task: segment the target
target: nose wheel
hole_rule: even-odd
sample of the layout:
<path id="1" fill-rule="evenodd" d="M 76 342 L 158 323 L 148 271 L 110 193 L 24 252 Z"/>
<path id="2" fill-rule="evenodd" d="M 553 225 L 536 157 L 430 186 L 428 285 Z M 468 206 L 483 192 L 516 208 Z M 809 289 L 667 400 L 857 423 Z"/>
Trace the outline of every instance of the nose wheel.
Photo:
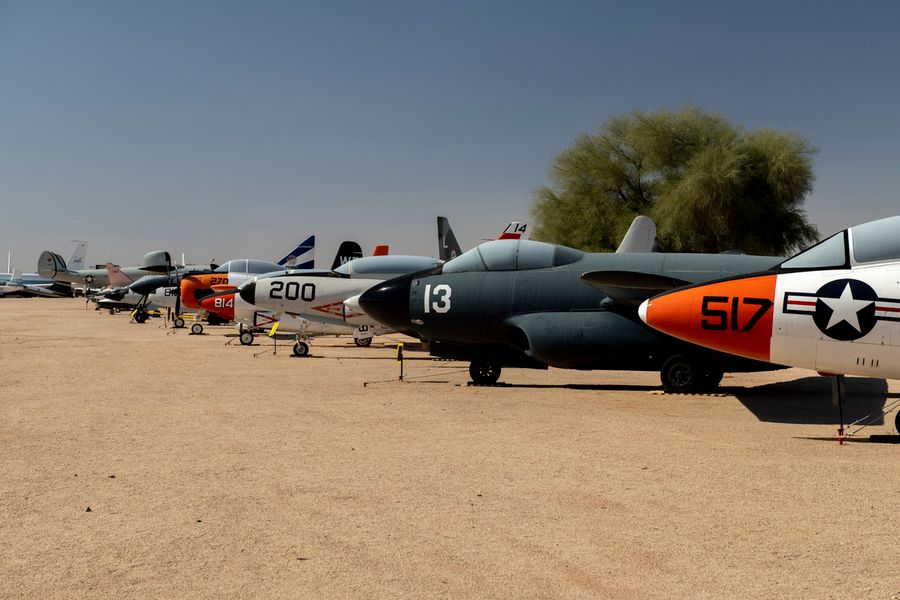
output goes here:
<path id="1" fill-rule="evenodd" d="M 306 342 L 302 341 L 297 341 L 293 347 L 293 352 L 294 356 L 301 357 L 305 357 L 309 355 L 309 346 Z"/>
<path id="2" fill-rule="evenodd" d="M 195 335 L 199 335 L 203 333 L 203 325 L 200 323 L 194 323 L 191 327 L 191 333 Z"/>
<path id="3" fill-rule="evenodd" d="M 254 340 L 254 335 L 248 331 L 244 331 L 240 333 L 239 339 L 241 344 L 247 346 L 251 345 Z"/>
<path id="4" fill-rule="evenodd" d="M 371 336 L 366 338 L 354 338 L 354 343 L 359 347 L 368 347 L 372 344 L 372 340 Z"/>

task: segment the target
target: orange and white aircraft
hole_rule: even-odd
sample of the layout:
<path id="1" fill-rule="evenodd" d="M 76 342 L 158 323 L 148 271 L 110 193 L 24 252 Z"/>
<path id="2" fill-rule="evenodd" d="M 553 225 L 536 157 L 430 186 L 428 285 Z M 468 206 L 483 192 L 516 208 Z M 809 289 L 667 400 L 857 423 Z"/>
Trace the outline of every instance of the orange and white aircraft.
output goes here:
<path id="1" fill-rule="evenodd" d="M 676 289 L 653 297 L 639 307 L 639 316 L 650 326 L 669 335 L 716 350 L 783 365 L 812 369 L 824 374 L 900 378 L 900 215 L 847 228 L 768 271 Z"/>

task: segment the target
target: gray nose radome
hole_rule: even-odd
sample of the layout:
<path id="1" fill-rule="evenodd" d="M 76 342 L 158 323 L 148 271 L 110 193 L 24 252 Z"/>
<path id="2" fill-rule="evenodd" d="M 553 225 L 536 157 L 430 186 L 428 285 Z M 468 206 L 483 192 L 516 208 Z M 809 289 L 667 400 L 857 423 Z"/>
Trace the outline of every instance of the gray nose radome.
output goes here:
<path id="1" fill-rule="evenodd" d="M 409 307 L 412 276 L 408 275 L 383 282 L 369 289 L 360 296 L 358 302 L 363 311 L 370 317 L 389 328 L 401 331 L 410 328 L 410 314 Z"/>

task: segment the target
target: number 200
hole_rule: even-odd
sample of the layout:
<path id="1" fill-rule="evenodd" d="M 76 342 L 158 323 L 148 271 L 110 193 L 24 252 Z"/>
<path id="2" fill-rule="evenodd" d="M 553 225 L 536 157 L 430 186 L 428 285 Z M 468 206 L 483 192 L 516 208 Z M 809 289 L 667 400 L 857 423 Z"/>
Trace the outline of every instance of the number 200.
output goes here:
<path id="1" fill-rule="evenodd" d="M 285 283 L 284 281 L 272 281 L 269 297 L 272 299 L 296 300 L 300 299 L 307 302 L 312 302 L 315 298 L 315 285 L 311 283 L 305 283 L 301 285 L 299 282 L 293 281 Z"/>

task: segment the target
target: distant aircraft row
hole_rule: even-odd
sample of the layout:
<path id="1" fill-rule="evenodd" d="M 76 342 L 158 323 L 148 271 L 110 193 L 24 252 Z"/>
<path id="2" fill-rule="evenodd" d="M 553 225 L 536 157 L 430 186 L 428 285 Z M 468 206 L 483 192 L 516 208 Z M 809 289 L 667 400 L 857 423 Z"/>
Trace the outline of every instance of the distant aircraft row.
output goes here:
<path id="1" fill-rule="evenodd" d="M 363 257 L 358 246 L 344 245 L 331 270 L 284 267 L 303 259 L 315 244 L 311 238 L 277 263 L 244 259 L 210 267 L 175 266 L 167 252 L 148 253 L 145 264 L 132 270 L 107 269 L 105 282 L 137 296 L 135 319 L 141 321 L 151 303 L 172 308 L 178 321 L 184 307 L 198 311 L 211 323 L 235 322 L 243 343 L 252 343 L 254 332 L 276 326 L 299 333 L 294 354 L 308 354 L 308 338 L 319 333 L 352 333 L 359 345 L 366 345 L 377 332 L 396 331 L 424 340 L 433 356 L 468 361 L 473 382 L 485 384 L 497 383 L 503 367 L 638 370 L 659 370 L 664 388 L 671 392 L 705 391 L 718 385 L 724 373 L 801 366 L 825 373 L 900 377 L 900 216 L 852 227 L 789 259 L 738 254 L 683 254 L 658 252 L 655 227 L 649 218 L 637 217 L 616 253 L 588 253 L 562 246 L 524 239 L 525 225 L 511 224 L 500 237 L 462 253 L 445 218 L 438 217 L 439 258 L 383 255 Z M 41 276 L 73 278 L 59 255 L 45 252 L 41 257 Z M 202 323 L 194 322 L 193 331 L 202 331 Z"/>

